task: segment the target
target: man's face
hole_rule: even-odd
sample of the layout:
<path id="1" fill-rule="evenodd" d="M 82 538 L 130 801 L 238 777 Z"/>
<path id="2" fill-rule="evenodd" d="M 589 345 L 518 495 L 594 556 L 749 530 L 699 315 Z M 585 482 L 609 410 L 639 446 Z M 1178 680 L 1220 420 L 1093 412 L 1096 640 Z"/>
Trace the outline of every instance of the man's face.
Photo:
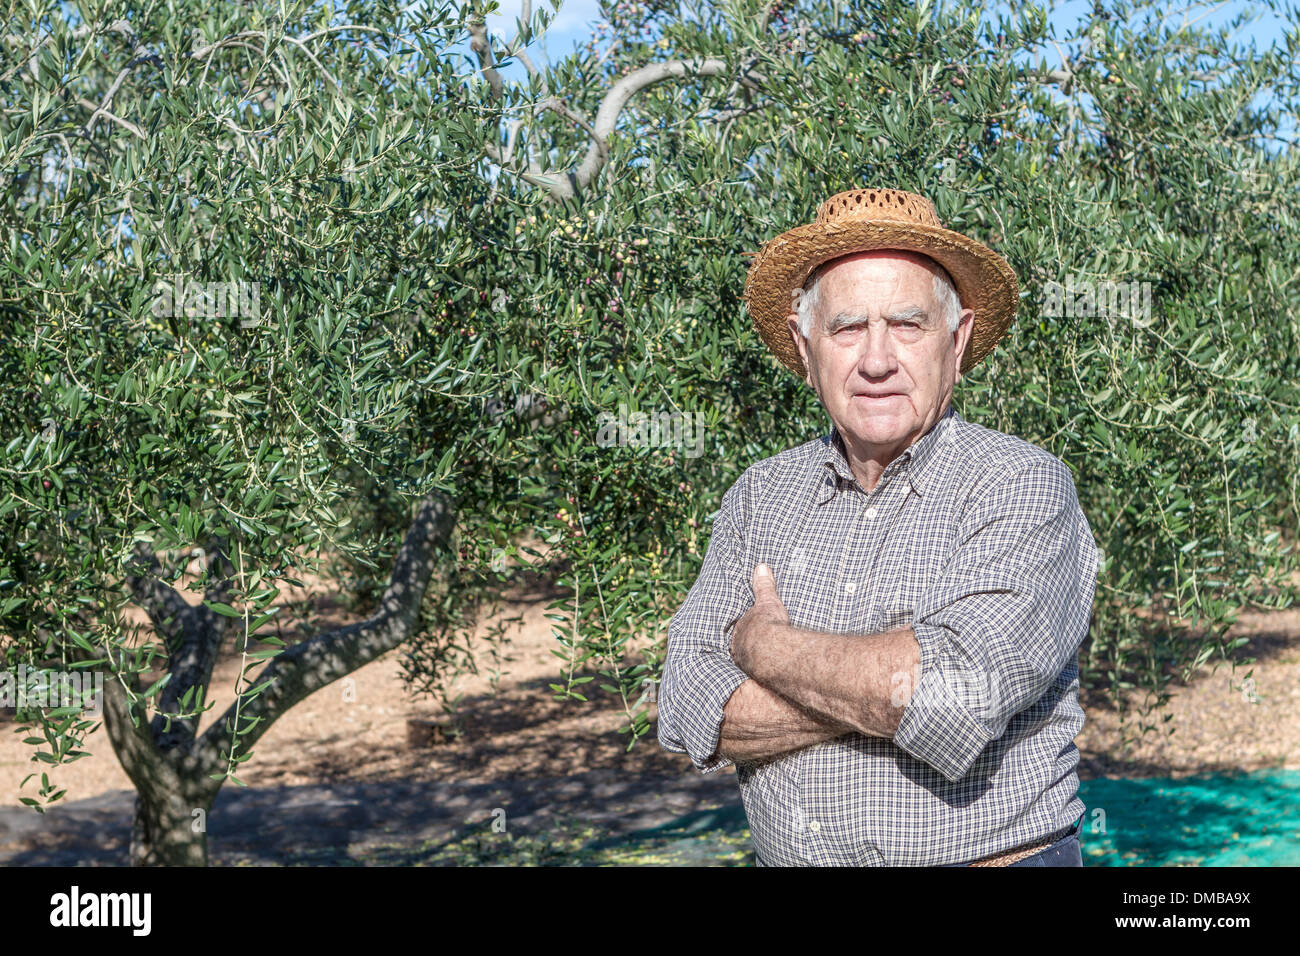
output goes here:
<path id="1" fill-rule="evenodd" d="M 950 332 L 933 294 L 934 268 L 925 258 L 904 251 L 884 250 L 841 257 L 825 269 L 820 280 L 820 306 L 806 342 L 798 332 L 798 315 L 792 310 L 787 321 L 808 373 L 808 380 L 847 443 L 859 454 L 888 461 L 927 431 L 949 404 L 955 383 L 960 379 L 960 363 L 971 333 L 973 312 L 964 308 L 956 332 Z"/>

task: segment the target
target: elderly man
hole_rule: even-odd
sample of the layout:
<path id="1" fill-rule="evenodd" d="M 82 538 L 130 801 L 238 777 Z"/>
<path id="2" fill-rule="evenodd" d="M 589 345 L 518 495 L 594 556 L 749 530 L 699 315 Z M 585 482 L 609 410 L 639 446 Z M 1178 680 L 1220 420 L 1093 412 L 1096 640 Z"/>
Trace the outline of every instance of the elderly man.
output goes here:
<path id="1" fill-rule="evenodd" d="M 1019 291 L 1012 268 L 987 246 L 942 227 L 930 201 L 911 193 L 879 188 L 838 194 L 821 205 L 816 219 L 765 244 L 751 268 L 745 298 L 761 337 L 785 365 L 815 389 L 833 424 L 830 434 L 752 465 L 724 495 L 700 575 L 671 624 L 658 704 L 658 741 L 707 773 L 734 763 L 759 865 L 1081 866 L 1077 833 L 1085 808 L 1078 794 L 1076 735 L 1082 726 L 1076 653 L 1088 630 L 1097 574 L 1097 550 L 1066 465 L 1039 446 L 964 420 L 950 404 L 956 381 L 992 350 L 1013 319 Z"/>

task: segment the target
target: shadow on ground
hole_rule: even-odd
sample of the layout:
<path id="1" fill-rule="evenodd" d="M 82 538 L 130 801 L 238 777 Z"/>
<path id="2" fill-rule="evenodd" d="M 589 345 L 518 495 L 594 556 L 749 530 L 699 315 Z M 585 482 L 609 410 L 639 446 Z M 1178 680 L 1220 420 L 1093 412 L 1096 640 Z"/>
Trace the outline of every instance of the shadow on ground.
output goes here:
<path id="1" fill-rule="evenodd" d="M 547 780 L 534 778 L 515 785 L 450 783 L 431 785 L 380 784 L 224 789 L 209 819 L 211 861 L 215 866 L 382 865 L 573 865 L 753 866 L 749 829 L 730 774 L 627 777 L 603 770 Z M 1083 781 L 1080 793 L 1088 807 L 1080 837 L 1086 866 L 1300 866 L 1300 819 L 1292 811 L 1300 795 L 1300 771 L 1264 771 L 1237 775 Z M 47 811 L 44 817 L 22 808 L 0 808 L 0 865 L 112 866 L 126 864 L 132 794 L 119 791 Z"/>
<path id="2" fill-rule="evenodd" d="M 207 820 L 210 860 L 216 866 L 263 865 L 361 865 L 554 864 L 613 861 L 615 845 L 626 836 L 650 846 L 654 839 L 635 834 L 734 803 L 738 794 L 732 773 L 651 775 L 600 769 L 565 776 L 496 783 L 452 782 L 425 784 L 394 782 L 255 788 L 223 787 Z M 110 866 L 127 864 L 134 793 L 121 790 L 36 813 L 27 808 L 0 808 L 0 866 Z M 584 845 L 612 839 L 613 843 L 582 855 Z"/>
<path id="3" fill-rule="evenodd" d="M 1294 811 L 1300 800 L 1300 770 L 1273 770 L 1230 775 L 1214 774 L 1177 778 L 1084 780 L 1079 793 L 1088 806 L 1080 839 L 1086 866 L 1300 866 L 1300 816 Z"/>

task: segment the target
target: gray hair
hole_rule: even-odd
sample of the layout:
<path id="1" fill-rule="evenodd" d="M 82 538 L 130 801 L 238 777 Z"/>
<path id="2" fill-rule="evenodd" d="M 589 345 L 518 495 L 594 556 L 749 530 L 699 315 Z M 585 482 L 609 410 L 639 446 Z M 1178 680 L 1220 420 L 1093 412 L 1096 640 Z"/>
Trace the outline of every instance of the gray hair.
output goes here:
<path id="1" fill-rule="evenodd" d="M 797 311 L 799 318 L 799 330 L 804 339 L 808 340 L 811 334 L 813 318 L 820 307 L 820 281 L 825 270 L 837 260 L 833 259 L 818 266 L 807 279 L 803 289 L 795 290 L 798 294 Z M 955 332 L 960 321 L 961 305 L 955 286 L 946 270 L 934 260 L 928 260 L 934 264 L 937 270 L 933 277 L 933 294 L 950 332 Z"/>

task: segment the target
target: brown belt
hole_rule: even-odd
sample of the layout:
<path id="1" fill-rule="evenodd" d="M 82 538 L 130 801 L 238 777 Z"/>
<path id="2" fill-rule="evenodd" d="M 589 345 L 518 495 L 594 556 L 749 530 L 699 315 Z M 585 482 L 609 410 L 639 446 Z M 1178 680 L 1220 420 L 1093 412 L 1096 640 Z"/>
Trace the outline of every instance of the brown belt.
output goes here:
<path id="1" fill-rule="evenodd" d="M 967 865 L 972 866 L 1006 866 L 1031 856 L 1074 833 L 1076 828 L 1072 825 L 1034 844 L 1028 844 L 985 857 Z"/>

